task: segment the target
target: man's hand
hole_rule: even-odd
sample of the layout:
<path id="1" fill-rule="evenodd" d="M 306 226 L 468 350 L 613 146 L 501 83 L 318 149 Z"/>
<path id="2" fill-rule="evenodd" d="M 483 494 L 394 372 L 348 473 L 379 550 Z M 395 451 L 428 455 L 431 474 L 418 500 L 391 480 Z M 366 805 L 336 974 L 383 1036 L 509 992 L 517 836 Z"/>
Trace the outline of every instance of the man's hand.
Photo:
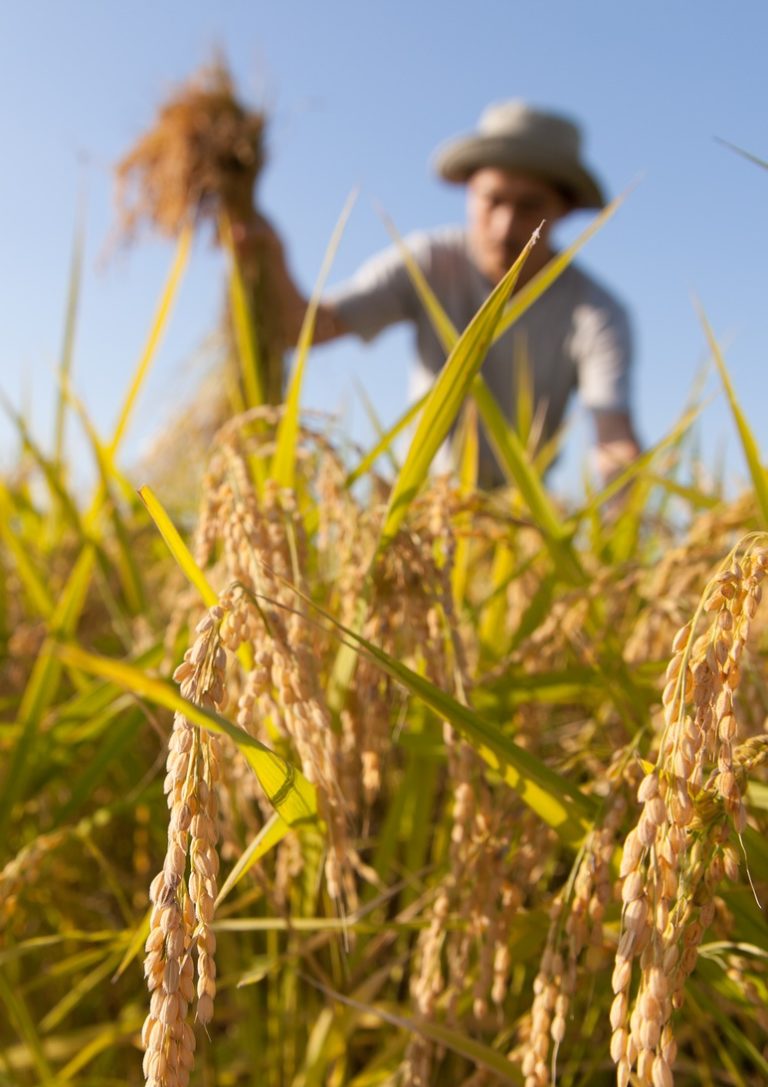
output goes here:
<path id="1" fill-rule="evenodd" d="M 258 267 L 258 273 L 266 282 L 268 293 L 276 309 L 280 328 L 286 345 L 293 345 L 297 343 L 308 302 L 297 286 L 287 264 L 284 245 L 279 235 L 266 218 L 256 213 L 246 219 L 232 222 L 232 235 L 239 259 L 246 274 L 249 268 Z M 338 338 L 348 331 L 331 308 L 321 303 L 316 314 L 313 342 L 320 343 Z"/>

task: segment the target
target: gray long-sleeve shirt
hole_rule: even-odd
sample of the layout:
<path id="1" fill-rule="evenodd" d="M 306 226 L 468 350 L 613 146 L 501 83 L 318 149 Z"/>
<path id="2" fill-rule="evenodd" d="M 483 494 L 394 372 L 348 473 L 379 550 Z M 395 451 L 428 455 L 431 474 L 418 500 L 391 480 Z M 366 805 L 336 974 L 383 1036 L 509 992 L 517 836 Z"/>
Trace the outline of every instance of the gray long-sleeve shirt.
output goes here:
<path id="1" fill-rule="evenodd" d="M 577 266 L 571 265 L 489 350 L 482 368 L 483 376 L 509 420 L 517 420 L 516 401 L 521 365 L 529 368 L 535 409 L 541 417 L 540 444 L 553 436 L 560 426 L 571 394 L 577 390 L 583 405 L 594 411 L 627 411 L 629 407 L 629 374 L 631 362 L 631 335 L 626 311 L 612 295 Z M 417 359 L 411 390 L 414 397 L 425 391 L 445 361 L 445 353 L 418 296 L 397 247 L 370 258 L 350 281 L 330 293 L 327 299 L 350 330 L 367 341 L 389 326 L 406 320 L 415 327 Z M 493 288 L 471 259 L 465 230 L 451 227 L 410 236 L 405 242 L 456 329 L 463 331 Z M 484 441 L 481 446 L 481 462 L 492 456 Z"/>

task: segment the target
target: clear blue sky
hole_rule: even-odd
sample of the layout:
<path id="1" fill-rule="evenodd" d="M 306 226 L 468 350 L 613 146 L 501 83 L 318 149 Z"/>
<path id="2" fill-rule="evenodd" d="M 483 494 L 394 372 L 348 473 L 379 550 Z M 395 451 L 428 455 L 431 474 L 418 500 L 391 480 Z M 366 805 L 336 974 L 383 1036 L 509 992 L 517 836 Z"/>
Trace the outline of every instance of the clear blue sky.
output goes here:
<path id="1" fill-rule="evenodd" d="M 586 156 L 612 194 L 644 177 L 621 211 L 584 252 L 582 262 L 630 305 L 638 339 L 635 393 L 639 431 L 646 444 L 657 440 L 680 414 L 707 349 L 691 299 L 698 295 L 726 349 L 733 380 L 758 434 L 767 415 L 765 265 L 768 224 L 768 174 L 716 143 L 719 136 L 768 159 L 765 61 L 768 3 L 652 0 L 643 4 L 558 0 L 427 0 L 378 4 L 340 0 L 224 0 L 220 3 L 134 0 L 40 0 L 22 5 L 0 0 L 0 69 L 2 170 L 0 174 L 2 321 L 0 388 L 30 415 L 38 438 L 50 441 L 54 382 L 79 188 L 87 194 L 87 252 L 74 375 L 76 387 L 106 432 L 135 365 L 173 252 L 169 245 L 153 241 L 103 259 L 113 225 L 112 165 L 152 119 L 157 103 L 221 47 L 232 65 L 244 98 L 270 112 L 270 162 L 258 191 L 261 206 L 283 232 L 298 279 L 310 288 L 341 207 L 355 184 L 362 190 L 331 277 L 339 281 L 388 240 L 373 203 L 381 203 L 402 231 L 462 220 L 463 193 L 431 177 L 428 160 L 440 141 L 471 128 L 487 102 L 518 96 L 580 117 L 586 129 Z M 126 451 L 130 459 L 163 421 L 163 403 L 178 402 L 196 381 L 192 359 L 217 323 L 223 296 L 222 264 L 201 237 Z M 387 422 L 405 406 L 410 343 L 408 332 L 396 329 L 367 349 L 352 341 L 313 351 L 306 390 L 306 406 L 346 410 L 350 431 L 360 439 L 370 434 L 353 385 L 360 380 Z M 725 442 L 730 475 L 743 472 L 736 440 L 720 395 L 701 426 L 705 461 L 716 468 Z M 579 475 L 588 430 L 577 421 L 560 481 L 570 488 Z M 12 431 L 1 421 L 0 453 L 6 466 L 13 457 Z M 564 227 L 559 238 L 569 241 L 587 222 L 586 216 Z"/>

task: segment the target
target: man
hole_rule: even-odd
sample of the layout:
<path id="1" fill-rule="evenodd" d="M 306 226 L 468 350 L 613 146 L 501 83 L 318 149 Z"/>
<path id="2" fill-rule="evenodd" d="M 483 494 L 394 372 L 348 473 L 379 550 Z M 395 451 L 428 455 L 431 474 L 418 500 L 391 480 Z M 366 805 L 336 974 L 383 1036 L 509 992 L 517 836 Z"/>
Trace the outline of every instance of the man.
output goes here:
<path id="1" fill-rule="evenodd" d="M 434 166 L 444 180 L 467 187 L 467 226 L 413 235 L 406 244 L 458 331 L 465 327 L 543 221 L 539 239 L 525 263 L 516 289 L 523 287 L 555 255 L 549 241 L 554 225 L 575 208 L 601 208 L 605 202 L 600 186 L 581 160 L 579 128 L 568 119 L 513 101 L 490 106 L 481 116 L 477 131 L 451 141 L 438 151 Z M 631 347 L 628 319 L 619 302 L 584 272 L 572 264 L 489 350 L 481 372 L 509 419 L 515 421 L 521 365 L 529 366 L 539 445 L 553 437 L 561 425 L 571 393 L 577 388 L 595 423 L 596 468 L 606 481 L 637 456 L 639 449 L 631 420 L 629 394 Z M 315 340 L 320 343 L 352 332 L 367 340 L 392 324 L 407 320 L 415 327 L 418 363 L 413 392 L 423 392 L 445 361 L 444 352 L 416 293 L 399 251 L 395 247 L 371 259 L 350 282 L 330 293 L 319 309 Z M 272 270 L 282 302 L 286 335 L 294 343 L 307 304 L 286 269 L 280 245 L 273 246 Z M 481 443 L 481 479 L 489 483 L 502 482 L 489 446 Z"/>

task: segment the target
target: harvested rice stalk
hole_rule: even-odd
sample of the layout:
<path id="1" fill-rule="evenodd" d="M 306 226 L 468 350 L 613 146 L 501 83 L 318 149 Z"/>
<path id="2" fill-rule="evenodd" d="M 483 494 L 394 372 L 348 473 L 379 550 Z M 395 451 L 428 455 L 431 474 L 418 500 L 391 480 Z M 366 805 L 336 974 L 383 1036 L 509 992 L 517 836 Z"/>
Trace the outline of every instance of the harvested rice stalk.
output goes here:
<path id="1" fill-rule="evenodd" d="M 223 217 L 231 223 L 250 223 L 257 217 L 253 193 L 264 159 L 265 114 L 247 109 L 236 97 L 232 77 L 220 58 L 179 89 L 160 109 L 155 123 L 117 165 L 117 200 L 122 230 L 127 237 L 133 236 L 142 220 L 166 236 L 176 236 L 187 222 L 213 221 L 219 241 L 218 225 Z M 256 335 L 256 382 L 269 404 L 282 401 L 282 352 L 284 345 L 279 328 L 277 298 L 272 296 L 263 251 L 255 244 L 242 259 L 241 270 L 252 324 Z"/>

